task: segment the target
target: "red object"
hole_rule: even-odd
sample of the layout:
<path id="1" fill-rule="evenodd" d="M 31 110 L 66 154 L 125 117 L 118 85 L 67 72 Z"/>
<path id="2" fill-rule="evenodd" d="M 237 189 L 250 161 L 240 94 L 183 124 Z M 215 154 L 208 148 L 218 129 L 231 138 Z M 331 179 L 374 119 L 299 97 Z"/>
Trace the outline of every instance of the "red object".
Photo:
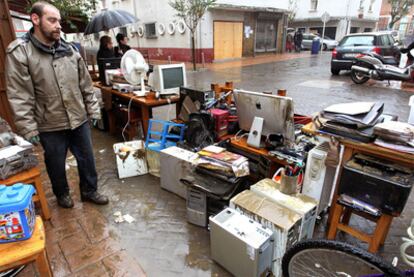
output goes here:
<path id="1" fill-rule="evenodd" d="M 335 47 L 332 52 L 332 58 L 334 58 L 334 60 L 337 56 L 337 51 Z"/>
<path id="2" fill-rule="evenodd" d="M 214 119 L 215 123 L 215 128 L 218 138 L 227 135 L 228 121 L 229 112 L 227 110 L 215 109 L 211 109 L 210 111 Z"/>
<path id="3" fill-rule="evenodd" d="M 381 48 L 377 47 L 374 47 L 372 50 L 372 52 L 376 52 L 374 53 L 381 55 Z"/>

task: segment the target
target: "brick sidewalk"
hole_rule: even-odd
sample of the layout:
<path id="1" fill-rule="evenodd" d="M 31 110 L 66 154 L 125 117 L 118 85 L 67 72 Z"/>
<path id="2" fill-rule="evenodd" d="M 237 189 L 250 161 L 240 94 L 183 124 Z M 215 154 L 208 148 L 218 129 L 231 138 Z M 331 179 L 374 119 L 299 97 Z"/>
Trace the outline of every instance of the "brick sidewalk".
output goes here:
<path id="1" fill-rule="evenodd" d="M 52 216 L 52 220 L 45 222 L 46 234 L 46 246 L 53 273 L 55 277 L 75 276 L 97 276 L 101 277 L 112 276 L 127 276 L 136 277 L 147 276 L 137 261 L 130 257 L 114 237 L 109 228 L 108 222 L 95 205 L 87 203 L 81 203 L 80 198 L 79 189 L 72 185 L 72 196 L 75 202 L 75 207 L 72 209 L 65 209 L 58 207 L 50 188 L 50 182 L 45 171 L 43 163 L 41 161 L 42 175 L 42 181 L 48 198 L 49 206 Z M 28 277 L 39 276 L 35 269 L 34 265 L 30 264 L 17 276 L 22 277 Z M 78 180 L 76 174 L 76 170 L 71 170 L 66 172 L 68 173 L 68 180 Z M 40 154 L 38 159 L 42 159 Z"/>

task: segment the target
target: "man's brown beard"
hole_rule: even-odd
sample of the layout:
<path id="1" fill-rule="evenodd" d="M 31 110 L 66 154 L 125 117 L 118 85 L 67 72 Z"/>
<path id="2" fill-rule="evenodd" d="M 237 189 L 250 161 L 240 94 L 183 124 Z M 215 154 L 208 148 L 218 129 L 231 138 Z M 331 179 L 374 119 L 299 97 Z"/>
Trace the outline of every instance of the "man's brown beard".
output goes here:
<path id="1" fill-rule="evenodd" d="M 40 20 L 40 25 L 39 23 L 40 30 L 44 37 L 51 42 L 56 42 L 60 40 L 60 37 L 57 39 L 54 38 L 53 33 L 54 32 L 48 32 L 45 30 L 43 28 L 42 20 Z"/>

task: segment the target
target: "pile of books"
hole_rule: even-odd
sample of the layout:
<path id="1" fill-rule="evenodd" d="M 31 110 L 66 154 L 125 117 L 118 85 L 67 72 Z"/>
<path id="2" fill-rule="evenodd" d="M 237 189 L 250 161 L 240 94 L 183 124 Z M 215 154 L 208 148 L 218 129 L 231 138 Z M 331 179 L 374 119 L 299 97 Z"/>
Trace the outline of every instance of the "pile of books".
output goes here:
<path id="1" fill-rule="evenodd" d="M 249 170 L 248 159 L 245 157 L 228 151 L 223 148 L 215 146 L 207 146 L 197 153 L 199 157 L 196 162 L 197 166 L 213 171 L 226 175 L 228 177 L 241 177 L 249 175 Z"/>

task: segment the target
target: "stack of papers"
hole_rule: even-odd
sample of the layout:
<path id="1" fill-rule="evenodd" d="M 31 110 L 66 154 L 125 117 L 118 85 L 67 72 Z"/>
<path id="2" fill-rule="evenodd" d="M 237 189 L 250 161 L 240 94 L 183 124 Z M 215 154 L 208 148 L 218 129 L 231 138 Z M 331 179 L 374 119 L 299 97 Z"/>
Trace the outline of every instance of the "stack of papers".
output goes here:
<path id="1" fill-rule="evenodd" d="M 374 127 L 374 133 L 379 137 L 375 140 L 375 144 L 379 145 L 379 146 L 395 150 L 401 152 L 407 153 L 414 154 L 414 126 L 404 122 L 392 121 L 382 123 L 378 124 Z"/>
<path id="2" fill-rule="evenodd" d="M 200 156 L 196 162 L 198 166 L 211 170 L 221 172 L 229 177 L 233 176 L 240 177 L 249 175 L 248 159 L 245 157 L 228 151 L 223 148 L 215 146 L 209 146 L 196 153 Z"/>

